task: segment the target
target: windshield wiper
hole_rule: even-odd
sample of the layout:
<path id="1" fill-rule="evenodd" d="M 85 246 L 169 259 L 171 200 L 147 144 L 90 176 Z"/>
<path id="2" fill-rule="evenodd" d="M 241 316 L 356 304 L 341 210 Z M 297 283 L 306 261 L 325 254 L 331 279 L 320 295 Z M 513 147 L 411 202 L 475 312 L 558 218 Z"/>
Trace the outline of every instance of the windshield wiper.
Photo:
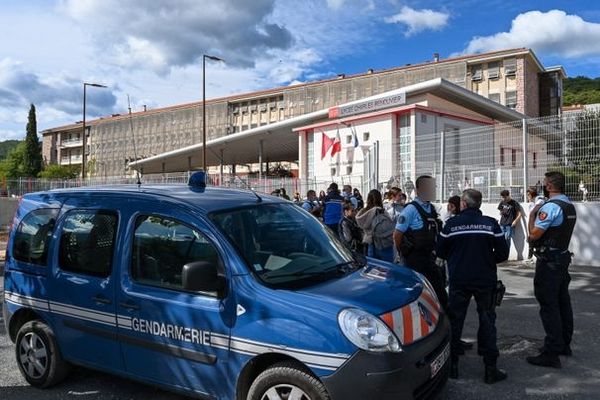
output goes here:
<path id="1" fill-rule="evenodd" d="M 297 277 L 306 277 L 313 276 L 328 275 L 333 273 L 338 274 L 338 273 L 345 274 L 353 271 L 363 266 L 355 260 L 350 260 L 352 261 L 343 262 L 321 270 L 317 271 L 308 271 L 313 269 L 319 265 L 315 265 L 293 272 L 281 274 L 268 275 L 269 278 Z M 354 268 L 346 268 L 350 265 L 356 266 Z"/>

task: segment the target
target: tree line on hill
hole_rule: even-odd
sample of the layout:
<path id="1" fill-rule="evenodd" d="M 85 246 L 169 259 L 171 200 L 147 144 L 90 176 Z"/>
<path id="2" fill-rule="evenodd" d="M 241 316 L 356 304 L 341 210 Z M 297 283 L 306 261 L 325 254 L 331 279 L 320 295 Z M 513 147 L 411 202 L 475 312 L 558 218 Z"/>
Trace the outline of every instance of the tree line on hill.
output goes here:
<path id="1" fill-rule="evenodd" d="M 11 140 L 0 142 L 0 179 L 4 180 L 26 177 L 34 177 L 56 179 L 68 179 L 77 177 L 80 171 L 78 167 L 55 165 L 57 164 L 44 165 L 41 144 L 38 137 L 37 130 L 36 110 L 34 104 L 31 104 L 29 112 L 25 138 L 24 140 Z"/>

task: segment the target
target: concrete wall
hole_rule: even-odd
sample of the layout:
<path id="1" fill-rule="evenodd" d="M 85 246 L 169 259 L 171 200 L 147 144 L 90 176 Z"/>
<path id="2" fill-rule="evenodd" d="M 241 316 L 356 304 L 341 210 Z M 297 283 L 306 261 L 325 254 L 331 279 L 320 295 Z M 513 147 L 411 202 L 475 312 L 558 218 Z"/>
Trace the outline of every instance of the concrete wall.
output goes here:
<path id="1" fill-rule="evenodd" d="M 11 224 L 19 202 L 19 199 L 14 198 L 0 197 L 0 230 L 7 229 L 5 228 Z"/>
<path id="2" fill-rule="evenodd" d="M 600 203 L 575 203 L 578 217 L 576 227 L 571 242 L 570 251 L 574 253 L 573 263 L 578 265 L 595 266 L 600 266 L 600 236 L 597 232 L 596 228 L 600 219 Z M 527 259 L 528 253 L 528 246 L 526 240 L 526 233 L 525 218 L 519 226 L 516 231 L 514 240 L 511 244 L 511 251 L 509 259 L 514 261 Z M 497 204 L 482 204 L 482 211 L 484 214 L 498 219 L 499 215 L 497 208 Z M 528 217 L 529 204 L 521 203 L 526 213 Z M 444 213 L 446 205 L 438 205 L 438 209 L 443 206 Z"/>

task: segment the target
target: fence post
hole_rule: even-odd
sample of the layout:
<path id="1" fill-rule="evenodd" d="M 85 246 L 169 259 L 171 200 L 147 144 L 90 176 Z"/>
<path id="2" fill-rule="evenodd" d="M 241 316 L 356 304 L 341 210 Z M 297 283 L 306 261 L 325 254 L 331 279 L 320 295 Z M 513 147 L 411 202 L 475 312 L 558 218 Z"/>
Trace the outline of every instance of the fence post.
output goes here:
<path id="1" fill-rule="evenodd" d="M 440 133 L 440 201 L 444 203 L 445 185 L 445 132 L 443 129 Z"/>
<path id="2" fill-rule="evenodd" d="M 523 202 L 527 202 L 527 189 L 529 185 L 528 180 L 529 182 L 528 161 L 529 157 L 528 156 L 528 139 L 527 120 L 523 118 L 522 123 L 522 134 L 523 156 Z"/>
<path id="3" fill-rule="evenodd" d="M 263 158 L 263 140 L 260 140 L 259 142 L 258 151 L 259 171 L 258 170 L 259 182 L 263 181 L 262 180 Z"/>
<path id="4" fill-rule="evenodd" d="M 375 146 L 376 152 L 375 150 L 376 155 L 375 160 L 375 166 L 374 164 L 375 170 L 375 188 L 379 190 L 379 164 L 380 158 L 379 145 L 379 141 L 375 141 Z"/>

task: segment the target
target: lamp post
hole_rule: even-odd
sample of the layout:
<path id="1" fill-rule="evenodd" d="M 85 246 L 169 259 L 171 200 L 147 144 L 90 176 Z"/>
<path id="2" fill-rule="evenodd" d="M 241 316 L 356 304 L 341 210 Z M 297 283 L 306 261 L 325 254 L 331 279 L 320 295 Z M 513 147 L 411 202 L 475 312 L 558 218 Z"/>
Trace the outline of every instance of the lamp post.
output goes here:
<path id="1" fill-rule="evenodd" d="M 81 166 L 82 179 L 85 180 L 86 174 L 86 148 L 87 144 L 86 135 L 86 90 L 87 86 L 101 88 L 107 88 L 107 86 L 102 85 L 93 83 L 89 83 L 83 82 L 83 119 L 82 123 L 83 127 L 83 136 L 82 143 L 83 147 L 82 154 L 82 168 Z"/>
<path id="2" fill-rule="evenodd" d="M 205 79 L 206 59 L 224 62 L 224 60 L 218 57 L 205 54 L 203 54 L 203 67 L 202 90 L 203 94 L 202 111 L 202 138 L 203 142 L 202 153 L 202 161 L 203 170 L 206 174 L 207 170 L 206 147 L 206 100 L 205 85 L 206 81 Z"/>

